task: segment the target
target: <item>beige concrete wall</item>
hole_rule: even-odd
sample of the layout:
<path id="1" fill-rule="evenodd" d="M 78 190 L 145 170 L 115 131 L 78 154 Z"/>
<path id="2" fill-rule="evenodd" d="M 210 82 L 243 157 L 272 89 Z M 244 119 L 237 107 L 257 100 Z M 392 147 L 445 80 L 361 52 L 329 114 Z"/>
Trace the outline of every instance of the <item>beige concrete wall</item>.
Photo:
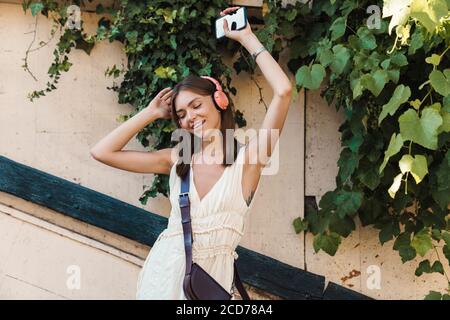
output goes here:
<path id="1" fill-rule="evenodd" d="M 90 148 L 104 136 L 118 126 L 117 117 L 132 110 L 131 106 L 117 104 L 117 94 L 105 88 L 112 85 L 112 80 L 104 77 L 106 67 L 127 62 L 119 43 L 103 43 L 96 45 L 89 57 L 85 52 L 78 50 L 71 52 L 70 58 L 73 65 L 70 71 L 62 76 L 57 90 L 31 103 L 26 97 L 32 90 L 45 88 L 47 80 L 47 70 L 51 62 L 55 39 L 48 45 L 30 54 L 29 61 L 30 68 L 39 81 L 35 82 L 21 67 L 25 53 L 33 37 L 29 32 L 34 30 L 35 20 L 30 14 L 24 15 L 20 5 L 0 3 L 0 98 L 0 154 L 11 159 L 114 197 L 121 200 L 167 217 L 170 212 L 170 202 L 164 197 L 153 198 L 145 207 L 137 200 L 143 191 L 143 185 L 151 185 L 153 175 L 136 174 L 108 167 L 92 159 L 89 154 Z M 260 187 L 247 223 L 241 245 L 303 269 L 304 264 L 303 235 L 296 235 L 292 227 L 292 220 L 303 213 L 303 118 L 303 94 L 293 100 L 280 142 L 280 170 L 278 174 L 261 178 Z M 242 73 L 232 80 L 240 95 L 234 99 L 235 104 L 244 114 L 248 122 L 248 127 L 257 128 L 262 121 L 265 111 L 264 105 L 259 104 L 259 91 L 248 75 Z M 51 25 L 44 17 L 38 16 L 35 46 L 48 39 Z M 255 77 L 263 89 L 263 98 L 268 105 L 273 95 L 270 88 L 259 70 Z M 94 30 L 96 23 L 96 15 L 83 13 L 82 17 L 88 30 Z M 144 150 L 134 138 L 125 149 Z M 129 269 L 129 282 L 134 285 L 135 271 Z M 129 291 L 124 292 L 122 297 L 129 297 Z M 68 243 L 59 245 L 60 251 L 65 247 Z M 47 235 L 35 233 L 41 238 Z M 97 260 L 100 268 L 104 263 Z M 86 256 L 93 254 L 86 250 Z M 227 57 L 231 67 L 231 57 Z"/>
<path id="2" fill-rule="evenodd" d="M 143 254 L 142 246 L 129 240 L 121 242 L 121 248 L 117 248 L 112 245 L 118 237 L 93 228 L 73 219 L 68 223 L 68 218 L 44 208 L 24 201 L 5 194 L 0 195 L 0 299 L 134 299 L 138 274 L 144 259 L 126 252 L 126 250 L 140 252 L 132 247 L 138 246 Z M 103 242 L 95 240 L 75 230 L 87 228 L 94 232 L 97 237 L 103 234 Z M 50 222 L 36 216 L 52 218 Z M 17 209 L 17 207 L 22 207 L 33 214 Z M 65 219 L 66 226 L 60 226 Z"/>

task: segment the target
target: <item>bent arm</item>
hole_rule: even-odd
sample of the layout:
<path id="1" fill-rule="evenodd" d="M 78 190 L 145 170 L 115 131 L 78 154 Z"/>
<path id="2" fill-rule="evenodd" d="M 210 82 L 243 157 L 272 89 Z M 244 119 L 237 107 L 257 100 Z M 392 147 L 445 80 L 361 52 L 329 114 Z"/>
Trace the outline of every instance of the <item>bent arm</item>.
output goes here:
<path id="1" fill-rule="evenodd" d="M 124 170 L 139 173 L 152 173 L 169 174 L 172 166 L 171 155 L 173 148 L 168 148 L 152 152 L 147 152 L 122 150 L 125 145 L 140 131 L 149 124 L 159 118 L 151 109 L 144 109 L 115 129 L 97 143 L 90 151 L 93 158 L 107 165 Z"/>

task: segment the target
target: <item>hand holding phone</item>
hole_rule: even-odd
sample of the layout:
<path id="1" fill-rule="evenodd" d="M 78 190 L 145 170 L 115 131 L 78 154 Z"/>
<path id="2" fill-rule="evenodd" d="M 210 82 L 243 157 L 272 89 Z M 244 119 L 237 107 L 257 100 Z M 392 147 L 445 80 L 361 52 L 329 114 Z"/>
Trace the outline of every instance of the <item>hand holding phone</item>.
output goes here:
<path id="1" fill-rule="evenodd" d="M 219 14 L 223 17 L 216 19 L 215 24 L 215 31 L 216 39 L 220 40 L 225 37 L 235 40 L 239 42 L 246 36 L 252 32 L 249 24 L 247 18 L 247 7 L 233 7 L 226 9 Z"/>

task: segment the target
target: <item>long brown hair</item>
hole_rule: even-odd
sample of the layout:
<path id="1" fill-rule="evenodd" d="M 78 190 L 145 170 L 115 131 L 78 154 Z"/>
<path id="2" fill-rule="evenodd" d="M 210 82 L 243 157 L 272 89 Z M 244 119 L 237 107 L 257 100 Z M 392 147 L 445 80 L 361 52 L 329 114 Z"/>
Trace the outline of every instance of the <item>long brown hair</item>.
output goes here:
<path id="1" fill-rule="evenodd" d="M 230 104 L 225 110 L 220 109 L 214 100 L 213 95 L 216 89 L 215 85 L 210 80 L 193 75 L 189 75 L 180 82 L 175 85 L 173 89 L 173 94 L 171 100 L 172 106 L 172 119 L 177 127 L 177 128 L 181 128 L 179 122 L 179 118 L 176 112 L 175 103 L 176 98 L 179 93 L 184 90 L 188 90 L 203 96 L 210 96 L 215 106 L 220 112 L 221 122 L 221 126 L 220 130 L 223 138 L 223 157 L 222 164 L 226 166 L 232 165 L 225 160 L 231 158 L 226 155 L 233 153 L 233 163 L 236 159 L 238 150 L 237 149 L 238 143 L 234 136 L 232 146 L 227 140 L 226 129 L 236 129 L 236 124 L 234 118 L 233 105 L 231 100 L 227 94 Z M 194 150 L 195 146 L 201 146 L 200 138 L 189 132 L 190 140 L 192 141 L 183 141 L 180 143 L 190 144 L 190 156 L 199 150 Z M 185 163 L 181 160 L 176 165 L 176 174 L 181 177 L 185 175 L 190 166 L 190 163 Z M 188 149 L 181 147 L 179 154 L 180 158 L 183 159 L 183 151 Z"/>

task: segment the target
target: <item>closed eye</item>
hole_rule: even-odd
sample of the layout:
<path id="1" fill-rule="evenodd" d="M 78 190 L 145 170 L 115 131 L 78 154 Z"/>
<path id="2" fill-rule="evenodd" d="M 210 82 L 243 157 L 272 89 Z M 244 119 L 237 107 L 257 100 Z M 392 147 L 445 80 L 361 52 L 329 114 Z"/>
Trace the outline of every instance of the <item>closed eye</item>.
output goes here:
<path id="1" fill-rule="evenodd" d="M 200 104 L 196 106 L 192 109 L 199 109 L 197 108 L 201 107 L 201 104 Z M 183 119 L 184 118 L 184 114 L 181 116 L 179 116 L 179 119 Z"/>

